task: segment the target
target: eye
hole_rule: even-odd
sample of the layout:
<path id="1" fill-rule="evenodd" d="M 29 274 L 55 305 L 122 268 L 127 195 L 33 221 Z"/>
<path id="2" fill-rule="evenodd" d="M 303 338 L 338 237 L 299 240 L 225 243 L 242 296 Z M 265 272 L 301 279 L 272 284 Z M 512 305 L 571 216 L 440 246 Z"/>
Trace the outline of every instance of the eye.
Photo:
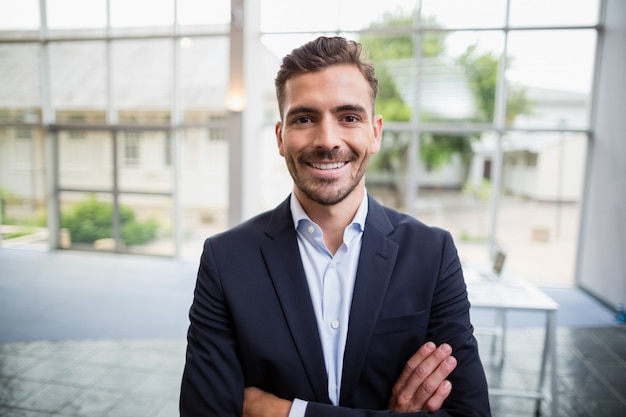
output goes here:
<path id="1" fill-rule="evenodd" d="M 306 124 L 311 122 L 312 121 L 310 117 L 306 116 L 300 116 L 293 119 L 292 124 Z"/>
<path id="2" fill-rule="evenodd" d="M 345 116 L 344 116 L 343 120 L 348 123 L 355 123 L 359 121 L 360 120 L 357 116 L 353 115 L 347 115 Z"/>

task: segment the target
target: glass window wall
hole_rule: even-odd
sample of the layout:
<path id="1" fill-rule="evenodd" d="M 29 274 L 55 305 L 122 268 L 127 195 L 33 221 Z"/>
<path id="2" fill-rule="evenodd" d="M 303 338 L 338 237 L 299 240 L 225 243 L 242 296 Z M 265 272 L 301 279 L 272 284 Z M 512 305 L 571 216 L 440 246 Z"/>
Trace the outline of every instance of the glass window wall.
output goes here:
<path id="1" fill-rule="evenodd" d="M 321 34 L 344 36 L 361 41 L 377 67 L 381 88 L 376 108 L 385 118 L 384 142 L 367 175 L 367 189 L 384 203 L 415 215 L 419 220 L 451 230 L 464 260 L 488 259 L 495 246 L 507 252 L 507 266 L 538 281 L 572 281 L 591 107 L 592 85 L 599 1 L 561 0 L 395 0 L 369 3 L 356 0 L 322 1 L 313 8 L 305 1 L 259 0 L 259 14 L 239 15 L 257 37 L 246 35 L 246 55 L 254 51 L 254 68 L 247 67 L 247 100 L 260 121 L 242 131 L 256 138 L 245 143 L 254 158 L 242 156 L 242 170 L 256 169 L 255 183 L 243 186 L 256 194 L 255 202 L 266 209 L 284 198 L 291 188 L 291 180 L 277 151 L 273 132 L 277 114 L 272 81 L 283 55 Z M 229 111 L 226 104 L 230 74 L 230 1 L 170 0 L 96 0 L 88 6 L 78 0 L 46 0 L 46 13 L 39 13 L 39 0 L 24 0 L 18 9 L 11 0 L 0 0 L 0 52 L 4 58 L 0 62 L 0 128 L 0 187 L 3 191 L 2 221 L 18 217 L 42 217 L 37 208 L 45 207 L 46 172 L 57 172 L 59 219 L 70 209 L 94 195 L 108 207 L 114 217 L 107 229 L 114 244 L 106 250 L 177 255 L 197 259 L 203 238 L 227 227 L 229 203 Z M 121 236 L 122 207 L 129 207 L 141 221 L 155 221 L 157 233 L 149 243 L 130 245 Z M 529 270 L 539 252 L 551 260 L 570 259 L 566 267 Z M 20 214 L 26 206 L 33 207 L 28 216 Z"/>

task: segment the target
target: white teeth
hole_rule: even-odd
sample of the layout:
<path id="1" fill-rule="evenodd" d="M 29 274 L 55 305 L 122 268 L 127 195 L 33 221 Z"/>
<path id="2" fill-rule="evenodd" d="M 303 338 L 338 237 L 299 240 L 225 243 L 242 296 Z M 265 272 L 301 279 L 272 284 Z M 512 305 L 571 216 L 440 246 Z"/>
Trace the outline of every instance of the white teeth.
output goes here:
<path id="1" fill-rule="evenodd" d="M 318 169 L 327 170 L 340 168 L 346 164 L 345 162 L 336 162 L 334 163 L 327 163 L 323 164 L 315 163 L 310 163 L 311 166 Z"/>

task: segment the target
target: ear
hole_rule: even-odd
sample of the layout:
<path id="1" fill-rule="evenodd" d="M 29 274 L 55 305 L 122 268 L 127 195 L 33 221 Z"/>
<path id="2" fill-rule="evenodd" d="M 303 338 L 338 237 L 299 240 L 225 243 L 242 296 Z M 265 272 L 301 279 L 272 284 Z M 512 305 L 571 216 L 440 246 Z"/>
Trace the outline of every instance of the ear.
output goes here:
<path id="1" fill-rule="evenodd" d="M 282 134 L 282 122 L 278 121 L 275 126 L 275 132 L 279 154 L 284 157 L 284 152 Z"/>
<path id="2" fill-rule="evenodd" d="M 370 150 L 371 154 L 375 154 L 378 153 L 381 147 L 382 138 L 383 124 L 383 120 L 382 115 L 374 115 L 373 126 L 373 132 L 374 134 Z"/>

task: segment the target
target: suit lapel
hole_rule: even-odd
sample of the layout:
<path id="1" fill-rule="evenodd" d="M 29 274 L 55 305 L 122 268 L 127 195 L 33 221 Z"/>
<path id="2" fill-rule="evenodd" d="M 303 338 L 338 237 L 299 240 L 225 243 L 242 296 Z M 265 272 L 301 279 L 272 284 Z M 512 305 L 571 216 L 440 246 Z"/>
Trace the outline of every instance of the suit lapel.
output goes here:
<path id="1" fill-rule="evenodd" d="M 319 402 L 329 402 L 328 393 L 328 385 L 322 348 L 318 333 L 318 329 L 307 282 L 301 260 L 291 213 L 289 209 L 289 198 L 275 210 L 266 230 L 266 235 L 270 238 L 261 248 L 265 260 L 291 334 L 300 355 L 310 383 Z"/>
<path id="2" fill-rule="evenodd" d="M 395 262 L 398 249 L 398 245 L 387 237 L 394 229 L 380 205 L 369 197 L 368 214 L 363 239 L 352 302 L 347 340 L 344 355 L 340 405 L 351 405 L 343 403 L 343 399 L 351 397 L 343 393 L 354 393 L 365 359 L 369 344 L 386 292 Z"/>

